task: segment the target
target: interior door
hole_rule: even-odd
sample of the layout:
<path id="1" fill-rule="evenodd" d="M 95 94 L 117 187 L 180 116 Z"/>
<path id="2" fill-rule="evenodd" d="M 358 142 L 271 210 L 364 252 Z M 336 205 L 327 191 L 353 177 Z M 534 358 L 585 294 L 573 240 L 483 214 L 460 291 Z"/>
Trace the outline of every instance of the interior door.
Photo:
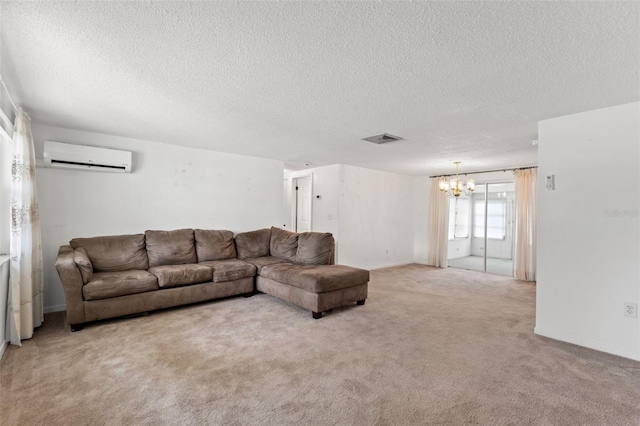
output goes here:
<path id="1" fill-rule="evenodd" d="M 296 228 L 295 232 L 310 232 L 312 228 L 311 224 L 312 216 L 312 181 L 311 176 L 297 178 L 296 187 Z"/>
<path id="2" fill-rule="evenodd" d="M 514 182 L 504 182 L 502 183 L 491 183 L 487 184 L 486 202 L 484 215 L 485 225 L 485 237 L 484 241 L 485 251 L 485 271 L 491 273 L 509 276 L 513 275 L 513 262 L 512 258 L 513 244 L 513 226 Z"/>
<path id="3" fill-rule="evenodd" d="M 471 231 L 466 238 L 465 233 L 457 234 L 460 221 L 466 217 L 466 210 L 450 208 L 449 253 L 448 264 L 452 267 L 493 273 L 508 276 L 512 276 L 513 222 L 514 189 L 512 181 L 495 183 L 477 183 L 471 198 L 470 212 Z M 458 217 L 462 213 L 465 217 Z"/>
<path id="4" fill-rule="evenodd" d="M 475 190 L 473 196 L 475 198 L 473 208 L 474 212 L 473 223 L 473 231 L 474 239 L 472 245 L 472 255 L 482 257 L 481 271 L 508 276 L 512 276 L 512 225 L 513 197 L 514 191 L 513 182 L 483 183 L 476 195 Z"/>

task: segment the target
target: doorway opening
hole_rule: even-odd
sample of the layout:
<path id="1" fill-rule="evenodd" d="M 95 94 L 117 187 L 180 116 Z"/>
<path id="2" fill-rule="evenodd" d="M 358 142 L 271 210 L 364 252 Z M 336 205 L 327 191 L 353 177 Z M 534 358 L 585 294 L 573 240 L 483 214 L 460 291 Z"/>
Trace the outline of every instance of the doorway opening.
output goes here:
<path id="1" fill-rule="evenodd" d="M 486 272 L 509 276 L 513 276 L 513 234 L 514 212 L 514 181 L 491 183 L 478 183 L 470 196 L 461 196 L 455 199 L 450 199 L 448 255 L 448 266 L 456 268 Z"/>
<path id="2" fill-rule="evenodd" d="M 293 178 L 292 181 L 293 188 L 292 205 L 292 227 L 293 232 L 308 232 L 312 231 L 312 176 L 310 175 Z"/>

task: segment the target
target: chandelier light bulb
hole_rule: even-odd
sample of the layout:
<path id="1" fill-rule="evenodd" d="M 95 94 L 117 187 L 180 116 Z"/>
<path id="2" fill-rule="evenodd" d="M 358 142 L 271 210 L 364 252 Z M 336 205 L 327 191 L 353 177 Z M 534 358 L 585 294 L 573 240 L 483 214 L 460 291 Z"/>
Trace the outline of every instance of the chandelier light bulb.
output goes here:
<path id="1" fill-rule="evenodd" d="M 439 189 L 448 195 L 451 195 L 455 197 L 459 197 L 463 193 L 466 195 L 470 195 L 475 188 L 475 182 L 473 179 L 469 179 L 465 182 L 461 181 L 459 177 L 459 166 L 460 162 L 453 162 L 456 166 L 456 172 L 455 177 L 451 177 L 450 180 L 447 180 L 447 176 L 441 176 L 438 181 Z"/>

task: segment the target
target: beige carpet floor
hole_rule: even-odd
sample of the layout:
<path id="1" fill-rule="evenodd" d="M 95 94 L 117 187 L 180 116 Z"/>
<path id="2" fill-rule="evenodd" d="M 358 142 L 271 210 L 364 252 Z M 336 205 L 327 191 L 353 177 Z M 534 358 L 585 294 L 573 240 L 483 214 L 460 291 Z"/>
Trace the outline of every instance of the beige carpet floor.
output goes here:
<path id="1" fill-rule="evenodd" d="M 0 364 L 0 424 L 5 425 L 415 425 L 427 424 L 442 425 L 636 425 L 640 424 L 640 363 L 533 335 L 535 285 L 504 277 L 461 270 L 412 265 L 373 271 L 366 305 L 335 309 L 320 320 L 313 320 L 309 312 L 263 294 L 247 299 L 239 297 L 158 312 L 146 316 L 102 322 L 70 334 L 62 313 L 46 315 L 46 322 L 22 348 L 9 347 Z"/>
<path id="2" fill-rule="evenodd" d="M 485 272 L 485 266 L 484 257 L 478 256 L 467 256 L 462 258 L 448 259 L 448 267 Z M 511 277 L 513 276 L 513 261 L 510 259 L 504 259 L 487 257 L 486 262 L 486 271 L 490 273 Z"/>

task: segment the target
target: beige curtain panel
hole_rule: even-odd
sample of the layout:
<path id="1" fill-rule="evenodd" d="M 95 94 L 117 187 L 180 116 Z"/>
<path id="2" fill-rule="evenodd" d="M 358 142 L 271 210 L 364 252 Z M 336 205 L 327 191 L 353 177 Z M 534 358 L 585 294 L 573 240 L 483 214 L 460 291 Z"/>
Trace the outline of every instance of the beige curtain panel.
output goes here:
<path id="1" fill-rule="evenodd" d="M 521 280 L 536 281 L 536 246 L 537 224 L 537 168 L 518 170 L 515 173 L 515 214 L 514 247 L 513 277 Z"/>
<path id="2" fill-rule="evenodd" d="M 429 226 L 429 254 L 427 259 L 427 263 L 433 266 L 447 268 L 448 248 L 448 234 L 449 212 L 449 197 L 439 189 L 438 178 L 432 178 L 431 201 L 431 208 Z"/>
<path id="3" fill-rule="evenodd" d="M 11 344 L 21 345 L 21 339 L 31 338 L 35 327 L 41 326 L 43 319 L 43 268 L 41 234 L 37 200 L 34 147 L 29 116 L 19 108 L 16 118 L 13 137 L 13 155 L 11 181 L 10 285 L 9 294 L 9 314 L 8 322 Z"/>

